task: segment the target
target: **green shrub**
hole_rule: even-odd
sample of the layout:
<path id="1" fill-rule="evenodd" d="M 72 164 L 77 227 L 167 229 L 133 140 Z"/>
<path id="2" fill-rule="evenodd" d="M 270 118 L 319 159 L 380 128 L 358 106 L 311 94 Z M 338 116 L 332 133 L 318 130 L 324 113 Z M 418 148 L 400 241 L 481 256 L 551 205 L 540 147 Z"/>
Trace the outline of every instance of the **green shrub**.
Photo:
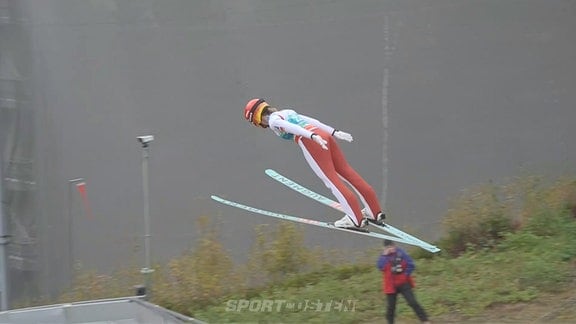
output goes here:
<path id="1" fill-rule="evenodd" d="M 572 178 L 563 178 L 549 182 L 544 181 L 542 177 L 532 176 L 525 176 L 511 179 L 498 186 L 491 183 L 479 186 L 463 192 L 453 203 L 443 221 L 444 228 L 446 235 L 440 240 L 439 244 L 449 255 L 456 256 L 468 250 L 492 248 L 502 241 L 505 235 L 527 227 L 529 231 L 538 236 L 547 236 L 561 231 L 565 223 L 564 216 L 574 218 L 576 210 L 576 181 Z"/>
<path id="2" fill-rule="evenodd" d="M 199 237 L 195 248 L 172 260 L 165 266 L 156 271 L 152 297 L 154 302 L 161 304 L 166 307 L 185 314 L 190 314 L 192 310 L 204 307 L 218 302 L 220 298 L 243 288 L 243 282 L 236 271 L 231 258 L 220 242 L 218 229 L 210 223 L 210 217 L 201 217 L 198 222 L 198 233 Z"/>
<path id="3" fill-rule="evenodd" d="M 70 289 L 61 294 L 56 302 L 63 303 L 76 301 L 122 297 L 134 294 L 134 286 L 142 282 L 142 277 L 138 267 L 134 266 L 120 269 L 110 274 L 102 274 L 92 270 L 84 270 L 80 269 L 73 281 Z"/>
<path id="4" fill-rule="evenodd" d="M 511 231 L 513 227 L 510 215 L 506 213 L 506 206 L 499 196 L 498 188 L 490 184 L 491 185 L 481 186 L 472 191 L 466 191 L 456 200 L 443 221 L 446 237 L 440 240 L 441 245 L 450 255 L 458 255 L 470 249 L 487 248 L 495 246 L 503 237 L 505 233 Z"/>
<path id="5" fill-rule="evenodd" d="M 517 233 L 507 233 L 504 240 L 498 247 L 498 249 L 503 251 L 508 250 L 520 252 L 521 251 L 525 252 L 532 251 L 534 247 L 541 243 L 542 238 L 528 231 Z"/>
<path id="6" fill-rule="evenodd" d="M 312 257 L 312 251 L 304 244 L 302 229 L 293 223 L 287 222 L 280 222 L 276 229 L 270 230 L 266 224 L 256 227 L 256 240 L 252 248 L 247 268 L 248 281 L 249 285 L 260 285 L 283 280 L 287 275 L 297 273 L 310 268 Z"/>
<path id="7" fill-rule="evenodd" d="M 555 235 L 564 232 L 564 228 L 568 222 L 567 223 L 568 218 L 565 212 L 556 210 L 542 208 L 534 213 L 527 221 L 525 225 L 525 229 L 531 233 L 537 236 L 545 237 Z"/>

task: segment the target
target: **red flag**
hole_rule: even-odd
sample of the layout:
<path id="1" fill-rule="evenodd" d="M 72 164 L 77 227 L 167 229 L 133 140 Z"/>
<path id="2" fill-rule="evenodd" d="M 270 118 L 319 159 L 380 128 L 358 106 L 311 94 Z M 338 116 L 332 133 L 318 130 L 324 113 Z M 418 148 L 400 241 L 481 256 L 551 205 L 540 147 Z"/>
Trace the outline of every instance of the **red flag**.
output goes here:
<path id="1" fill-rule="evenodd" d="M 89 201 L 86 190 L 86 182 L 80 182 L 76 184 L 76 187 L 82 198 L 87 217 L 92 220 L 92 212 L 91 210 Z"/>

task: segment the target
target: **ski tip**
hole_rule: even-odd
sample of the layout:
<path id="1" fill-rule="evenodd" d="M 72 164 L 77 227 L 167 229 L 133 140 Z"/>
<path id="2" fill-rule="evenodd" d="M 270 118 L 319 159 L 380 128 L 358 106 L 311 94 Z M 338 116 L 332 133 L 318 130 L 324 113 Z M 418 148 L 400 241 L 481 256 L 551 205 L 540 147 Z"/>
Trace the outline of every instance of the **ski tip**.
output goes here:
<path id="1" fill-rule="evenodd" d="M 271 169 L 267 169 L 266 168 L 265 173 L 270 175 L 271 174 L 277 174 L 277 172 L 275 170 Z"/>
<path id="2" fill-rule="evenodd" d="M 433 253 L 437 253 L 442 251 L 441 249 L 435 246 L 426 246 L 418 245 L 422 248 L 428 251 L 429 252 Z"/>

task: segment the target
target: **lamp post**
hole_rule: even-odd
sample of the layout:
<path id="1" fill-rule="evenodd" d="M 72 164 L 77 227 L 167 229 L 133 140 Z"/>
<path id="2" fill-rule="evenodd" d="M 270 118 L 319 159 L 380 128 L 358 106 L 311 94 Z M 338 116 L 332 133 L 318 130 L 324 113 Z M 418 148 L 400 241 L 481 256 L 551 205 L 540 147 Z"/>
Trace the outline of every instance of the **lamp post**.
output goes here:
<path id="1" fill-rule="evenodd" d="M 74 230 L 73 221 L 74 219 L 72 211 L 72 185 L 80 183 L 84 181 L 82 177 L 68 180 L 68 192 L 67 197 L 68 207 L 67 211 L 68 221 L 68 234 L 69 242 L 68 247 L 69 269 L 70 280 L 74 279 L 73 278 L 74 272 Z"/>
<path id="2" fill-rule="evenodd" d="M 143 193 L 144 215 L 144 266 L 140 271 L 144 276 L 145 282 L 144 286 L 145 300 L 149 299 L 151 294 L 151 275 L 154 271 L 151 267 L 150 238 L 151 240 L 150 224 L 149 190 L 148 166 L 149 154 L 149 144 L 154 140 L 154 136 L 150 135 L 138 136 L 138 140 L 142 147 L 142 173 Z"/>

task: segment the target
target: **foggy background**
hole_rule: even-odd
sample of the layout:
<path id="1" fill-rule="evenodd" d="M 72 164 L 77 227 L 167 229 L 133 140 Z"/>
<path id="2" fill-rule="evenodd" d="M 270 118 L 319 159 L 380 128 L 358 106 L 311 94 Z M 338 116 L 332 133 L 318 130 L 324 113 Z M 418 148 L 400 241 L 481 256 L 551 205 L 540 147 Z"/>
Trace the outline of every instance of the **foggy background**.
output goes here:
<path id="1" fill-rule="evenodd" d="M 243 261 L 253 241 L 254 227 L 261 223 L 276 224 L 276 220 L 227 207 L 209 200 L 212 194 L 264 209 L 320 220 L 337 220 L 341 215 L 274 182 L 263 173 L 269 167 L 318 192 L 332 196 L 306 164 L 297 145 L 274 136 L 272 132 L 253 127 L 243 119 L 242 111 L 249 98 L 262 97 L 279 108 L 292 108 L 354 135 L 354 143 L 340 143 L 351 165 L 372 184 L 383 199 L 390 223 L 431 240 L 441 236 L 440 220 L 460 190 L 482 183 L 526 173 L 553 175 L 574 171 L 576 103 L 576 45 L 574 41 L 576 2 L 565 0 L 459 0 L 422 1 L 340 0 L 84 0 L 2 0 L 0 8 L 0 92 L 5 206 L 11 219 L 13 286 L 27 286 L 32 295 L 46 293 L 69 279 L 71 256 L 85 268 L 107 271 L 130 264 L 142 265 L 143 219 L 141 148 L 135 137 L 150 134 L 157 136 L 150 149 L 150 202 L 152 222 L 152 260 L 164 262 L 193 246 L 198 235 L 195 220 L 206 214 L 219 224 L 223 243 L 237 261 Z M 381 244 L 378 240 L 306 226 L 306 243 L 351 252 Z M 76 190 L 70 194 L 70 180 L 84 177 L 92 215 L 88 215 Z"/>

